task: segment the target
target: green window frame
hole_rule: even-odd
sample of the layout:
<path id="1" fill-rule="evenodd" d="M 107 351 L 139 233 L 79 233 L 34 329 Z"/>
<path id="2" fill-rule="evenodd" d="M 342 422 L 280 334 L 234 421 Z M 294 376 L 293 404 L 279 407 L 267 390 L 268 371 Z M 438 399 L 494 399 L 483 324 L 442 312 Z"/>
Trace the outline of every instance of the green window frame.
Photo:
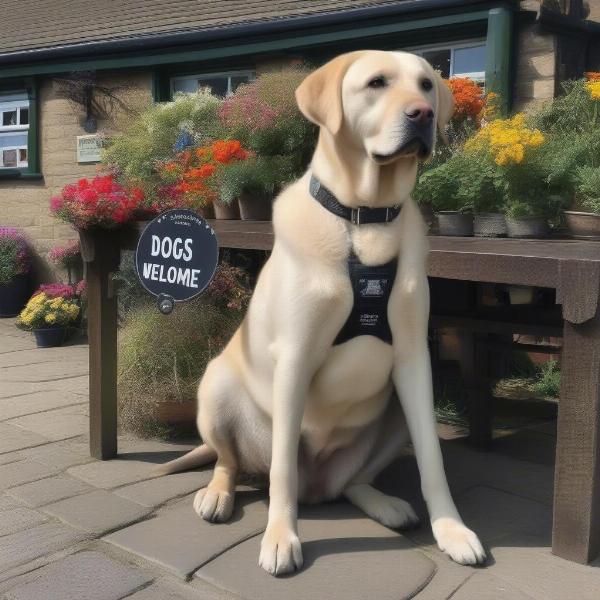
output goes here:
<path id="1" fill-rule="evenodd" d="M 27 145 L 27 167 L 4 168 L 0 168 L 0 179 L 11 179 L 15 178 L 30 179 L 38 179 L 42 177 L 40 169 L 39 136 L 39 114 L 38 91 L 38 82 L 36 78 L 28 78 L 26 79 L 2 81 L 0 87 L 0 97 L 3 92 L 25 91 L 28 99 L 28 118 Z"/>

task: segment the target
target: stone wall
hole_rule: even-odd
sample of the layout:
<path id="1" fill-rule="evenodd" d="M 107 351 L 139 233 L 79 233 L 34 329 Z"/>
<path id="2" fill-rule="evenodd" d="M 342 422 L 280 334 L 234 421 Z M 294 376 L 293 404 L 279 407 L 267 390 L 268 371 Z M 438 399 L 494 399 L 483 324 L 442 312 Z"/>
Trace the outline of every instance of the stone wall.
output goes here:
<path id="1" fill-rule="evenodd" d="M 86 134 L 82 127 L 83 109 L 58 96 L 57 83 L 49 78 L 42 81 L 39 91 L 39 135 L 41 172 L 44 178 L 40 181 L 31 181 L 12 179 L 0 180 L 0 225 L 16 226 L 24 230 L 37 253 L 35 268 L 37 279 L 45 281 L 54 278 L 44 258 L 50 247 L 76 238 L 75 231 L 68 225 L 58 221 L 49 214 L 49 199 L 66 184 L 75 181 L 79 178 L 94 175 L 97 168 L 95 164 L 78 164 L 76 157 L 76 136 Z M 137 110 L 151 101 L 151 74 L 146 72 L 114 73 L 106 72 L 99 77 L 99 82 L 117 88 L 116 94 L 121 103 L 106 118 L 98 120 L 98 133 L 109 135 L 119 130 L 129 115 L 128 110 Z"/>

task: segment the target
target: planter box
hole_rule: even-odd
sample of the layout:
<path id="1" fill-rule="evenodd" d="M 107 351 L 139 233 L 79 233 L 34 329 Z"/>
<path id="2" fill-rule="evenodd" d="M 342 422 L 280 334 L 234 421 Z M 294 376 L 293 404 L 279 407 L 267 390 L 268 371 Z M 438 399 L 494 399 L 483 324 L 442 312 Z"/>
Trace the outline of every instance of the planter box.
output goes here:
<path id="1" fill-rule="evenodd" d="M 226 204 L 219 201 L 214 201 L 215 218 L 223 220 L 240 220 L 240 214 L 239 207 L 237 202 L 233 202 L 230 204 Z"/>
<path id="2" fill-rule="evenodd" d="M 46 328 L 33 330 L 36 340 L 37 348 L 44 348 L 61 346 L 67 338 L 68 329 L 65 327 L 53 327 L 51 328 Z"/>
<path id="3" fill-rule="evenodd" d="M 31 294 L 30 280 L 29 273 L 16 275 L 9 283 L 4 284 L 0 284 L 0 317 L 3 318 L 17 316 L 21 311 L 29 299 Z"/>
<path id="4" fill-rule="evenodd" d="M 547 238 L 549 229 L 547 221 L 544 217 L 534 216 L 513 219 L 515 218 L 506 218 L 508 237 L 514 238 L 537 239 Z"/>
<path id="5" fill-rule="evenodd" d="M 581 239 L 600 240 L 600 216 L 593 213 L 574 211 L 564 211 L 565 218 L 568 230 L 571 237 Z"/>
<path id="6" fill-rule="evenodd" d="M 243 193 L 238 200 L 241 218 L 242 220 L 265 221 L 271 220 L 272 214 L 272 199 L 254 195 L 247 193 Z"/>
<path id="7" fill-rule="evenodd" d="M 468 237 L 473 236 L 473 215 L 469 213 L 462 213 L 454 211 L 442 211 L 435 213 L 438 225 L 438 235 Z"/>
<path id="8" fill-rule="evenodd" d="M 474 235 L 480 237 L 503 237 L 507 235 L 507 231 L 506 220 L 503 214 L 499 213 L 480 213 L 474 215 Z"/>

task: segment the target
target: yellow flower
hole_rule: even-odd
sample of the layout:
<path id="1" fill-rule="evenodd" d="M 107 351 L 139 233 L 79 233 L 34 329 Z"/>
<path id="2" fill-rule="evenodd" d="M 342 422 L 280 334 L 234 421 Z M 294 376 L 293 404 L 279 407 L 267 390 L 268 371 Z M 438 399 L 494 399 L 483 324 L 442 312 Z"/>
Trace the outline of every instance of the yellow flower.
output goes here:
<path id="1" fill-rule="evenodd" d="M 586 88 L 588 91 L 592 99 L 596 100 L 600 100 L 600 80 L 590 80 L 585 83 Z"/>
<path id="2" fill-rule="evenodd" d="M 50 324 L 54 324 L 56 322 L 57 318 L 57 317 L 56 313 L 52 312 L 49 312 L 45 317 L 45 319 L 46 323 Z"/>
<path id="3" fill-rule="evenodd" d="M 63 301 L 62 297 L 58 297 L 49 302 L 49 304 L 50 308 L 55 309 L 56 309 L 60 308 L 63 303 Z"/>

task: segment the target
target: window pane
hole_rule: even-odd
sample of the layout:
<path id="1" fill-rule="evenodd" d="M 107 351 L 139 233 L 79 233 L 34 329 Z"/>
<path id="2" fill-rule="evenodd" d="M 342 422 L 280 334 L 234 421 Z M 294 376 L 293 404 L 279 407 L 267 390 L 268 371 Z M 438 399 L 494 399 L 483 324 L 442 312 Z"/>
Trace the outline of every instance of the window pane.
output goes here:
<path id="1" fill-rule="evenodd" d="M 14 110 L 6 111 L 2 113 L 2 126 L 12 126 L 17 125 L 17 113 L 16 109 Z"/>
<path id="2" fill-rule="evenodd" d="M 231 91 L 232 93 L 236 91 L 240 84 L 247 83 L 250 81 L 250 76 L 246 75 L 237 75 L 231 77 Z"/>
<path id="3" fill-rule="evenodd" d="M 0 135 L 0 149 L 5 148 L 23 147 L 27 147 L 27 132 L 19 133 L 21 132 L 17 132 L 6 135 L 7 134 Z"/>
<path id="4" fill-rule="evenodd" d="M 205 77 L 197 79 L 197 85 L 198 89 L 208 87 L 214 95 L 221 97 L 226 97 L 228 90 L 228 76 L 218 76 L 216 77 Z"/>
<path id="5" fill-rule="evenodd" d="M 173 83 L 173 92 L 191 93 L 195 93 L 198 89 L 198 83 L 196 79 L 176 79 Z"/>
<path id="6" fill-rule="evenodd" d="M 454 53 L 453 75 L 458 75 L 472 73 L 485 73 L 486 47 L 484 43 L 483 45 L 456 49 Z"/>
<path id="7" fill-rule="evenodd" d="M 2 152 L 3 164 L 4 167 L 17 167 L 17 151 L 13 149 L 14 150 L 5 150 Z"/>
<path id="8" fill-rule="evenodd" d="M 21 125 L 25 125 L 29 123 L 29 114 L 28 116 L 29 111 L 28 108 L 21 108 L 20 111 L 20 115 L 19 124 Z"/>
<path id="9" fill-rule="evenodd" d="M 422 56 L 432 65 L 434 69 L 440 71 L 441 75 L 446 78 L 450 76 L 450 59 L 451 55 L 449 49 L 440 49 L 438 50 L 427 50 L 422 52 Z"/>
<path id="10" fill-rule="evenodd" d="M 19 162 L 24 166 L 28 165 L 27 164 L 28 158 L 28 154 L 27 149 L 19 149 Z"/>

